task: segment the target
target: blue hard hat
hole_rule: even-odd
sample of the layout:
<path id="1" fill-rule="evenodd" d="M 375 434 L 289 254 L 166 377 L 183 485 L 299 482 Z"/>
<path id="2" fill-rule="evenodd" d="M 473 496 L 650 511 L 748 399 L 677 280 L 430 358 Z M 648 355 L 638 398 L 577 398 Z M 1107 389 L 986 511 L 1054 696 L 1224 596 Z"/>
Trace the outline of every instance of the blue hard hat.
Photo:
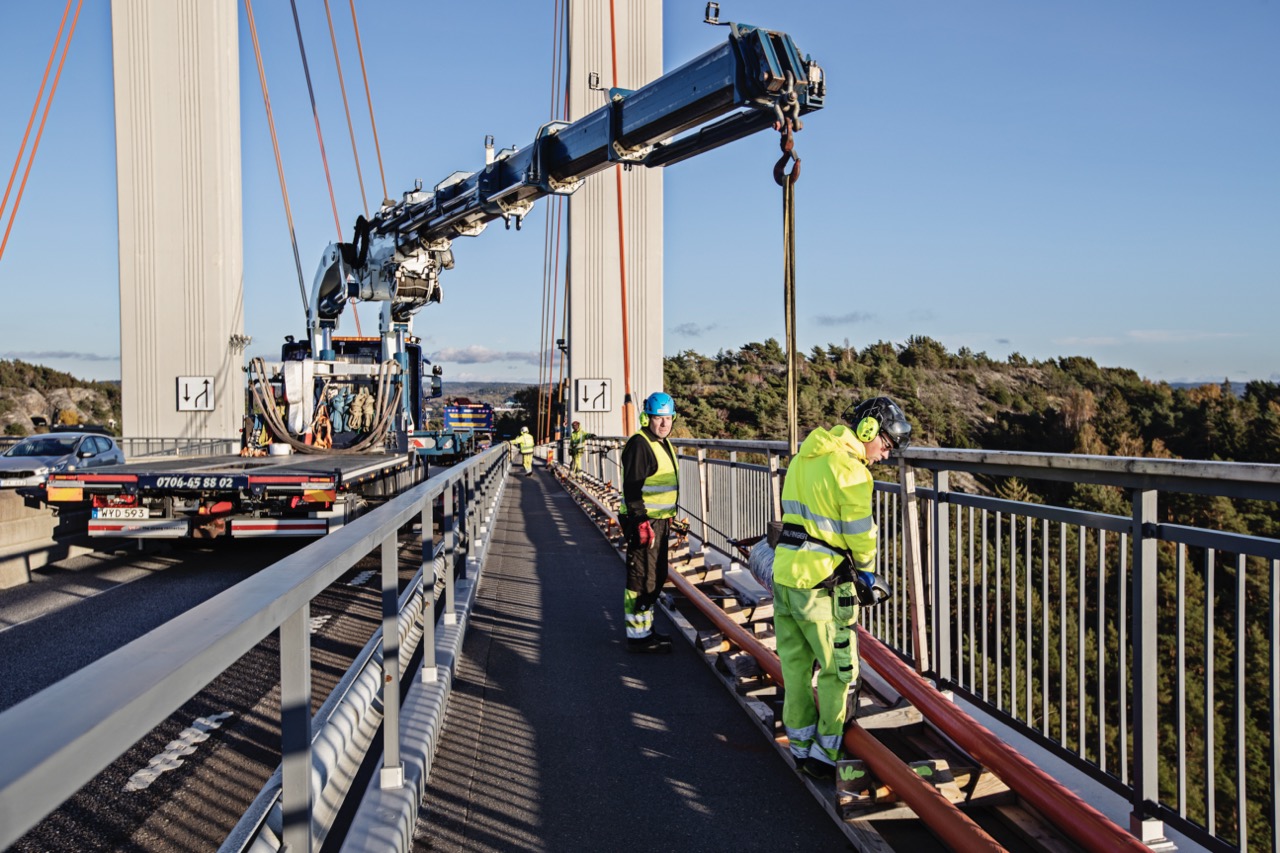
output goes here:
<path id="1" fill-rule="evenodd" d="M 646 398 L 643 405 L 643 412 L 650 416 L 674 416 L 676 412 L 673 398 L 669 394 L 662 392 L 655 392 Z"/>

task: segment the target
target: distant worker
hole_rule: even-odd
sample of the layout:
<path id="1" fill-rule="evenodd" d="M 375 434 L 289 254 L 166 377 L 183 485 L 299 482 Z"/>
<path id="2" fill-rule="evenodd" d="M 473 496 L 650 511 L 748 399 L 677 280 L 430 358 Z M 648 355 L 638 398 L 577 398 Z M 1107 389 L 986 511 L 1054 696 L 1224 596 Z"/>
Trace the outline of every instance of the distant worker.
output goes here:
<path id="1" fill-rule="evenodd" d="M 595 436 L 582 430 L 579 421 L 573 421 L 570 436 L 570 451 L 572 460 L 571 475 L 575 477 L 580 476 L 582 471 L 582 460 L 585 449 L 585 441 Z"/>
<path id="2" fill-rule="evenodd" d="M 533 465 L 534 440 L 527 426 L 522 426 L 520 434 L 511 442 L 512 447 L 520 453 L 524 471 L 527 476 L 532 474 Z"/>
<path id="3" fill-rule="evenodd" d="M 670 637 L 653 630 L 654 607 L 668 576 L 668 531 L 678 505 L 678 468 L 676 454 L 668 439 L 676 412 L 672 396 L 657 391 L 645 399 L 642 410 L 647 419 L 640 430 L 629 439 L 622 452 L 623 481 L 619 520 L 627 542 L 627 574 L 624 595 L 624 612 L 628 651 L 642 653 L 669 653 L 672 647 Z"/>
<path id="4" fill-rule="evenodd" d="M 891 450 L 909 445 L 911 427 L 901 409 L 889 397 L 876 397 L 853 406 L 844 416 L 853 429 L 842 424 L 810 433 L 789 465 L 782 494 L 783 526 L 773 564 L 775 642 L 786 686 L 782 718 L 795 763 L 806 774 L 819 779 L 834 778 L 845 726 L 848 700 L 855 714 L 861 682 L 856 625 L 860 608 L 885 600 L 890 592 L 873 570 L 877 546 L 877 528 L 872 513 L 874 482 L 867 466 L 887 458 Z M 815 660 L 819 666 L 816 710 L 810 687 Z"/>

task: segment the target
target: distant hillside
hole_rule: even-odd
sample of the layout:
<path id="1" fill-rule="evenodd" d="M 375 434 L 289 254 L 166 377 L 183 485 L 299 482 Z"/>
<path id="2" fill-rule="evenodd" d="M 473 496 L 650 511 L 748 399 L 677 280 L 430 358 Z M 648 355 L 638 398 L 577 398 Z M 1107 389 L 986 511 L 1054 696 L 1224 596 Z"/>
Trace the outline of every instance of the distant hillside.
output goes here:
<path id="1" fill-rule="evenodd" d="M 528 385 L 521 383 L 497 382 L 465 382 L 451 381 L 446 378 L 443 384 L 443 399 L 465 398 L 477 403 L 487 403 L 496 408 L 504 408 L 509 400 L 514 399 L 516 393 Z"/>
<path id="2" fill-rule="evenodd" d="M 0 360 L 0 433 L 11 436 L 24 436 L 61 424 L 96 423 L 117 432 L 121 419 L 120 383 L 81 380 L 67 373 L 17 360 Z"/>

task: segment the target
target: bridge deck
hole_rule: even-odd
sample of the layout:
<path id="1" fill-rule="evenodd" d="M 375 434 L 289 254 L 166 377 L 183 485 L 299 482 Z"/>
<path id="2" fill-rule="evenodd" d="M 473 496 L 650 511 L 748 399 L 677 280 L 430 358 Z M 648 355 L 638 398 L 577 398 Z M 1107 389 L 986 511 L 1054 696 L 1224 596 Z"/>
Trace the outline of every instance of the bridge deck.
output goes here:
<path id="1" fill-rule="evenodd" d="M 848 850 L 847 840 L 690 646 L 676 638 L 674 653 L 664 656 L 631 655 L 626 652 L 622 620 L 623 568 L 611 548 L 566 492 L 540 468 L 533 477 L 513 476 L 508 484 L 465 643 L 415 839 L 417 850 L 601 850 L 633 847 L 659 850 Z M 672 625 L 659 615 L 658 630 L 675 634 Z"/>

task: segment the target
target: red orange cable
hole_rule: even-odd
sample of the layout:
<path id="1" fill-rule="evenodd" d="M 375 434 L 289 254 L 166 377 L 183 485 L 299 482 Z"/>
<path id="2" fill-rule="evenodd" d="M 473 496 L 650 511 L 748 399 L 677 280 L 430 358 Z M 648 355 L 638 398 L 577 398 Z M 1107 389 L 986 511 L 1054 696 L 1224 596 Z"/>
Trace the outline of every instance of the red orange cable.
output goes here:
<path id="1" fill-rule="evenodd" d="M 368 107 L 376 154 L 378 162 L 384 198 L 384 204 L 390 203 L 383 166 L 371 97 L 356 13 L 354 0 L 350 0 L 350 7 L 356 44 L 358 52 Z"/>
<path id="2" fill-rule="evenodd" d="M 624 403 L 622 409 L 622 422 L 623 435 L 630 435 L 633 430 L 633 406 L 631 381 L 628 308 L 625 245 L 625 229 L 623 197 L 622 169 L 620 164 L 615 164 L 615 169 L 618 222 L 620 290 L 624 385 Z M 610 0 L 610 25 L 613 86 L 618 87 L 616 23 L 615 14 L 615 0 Z"/>
<path id="3" fill-rule="evenodd" d="M 63 46 L 62 55 L 44 109 L 32 148 L 14 204 L 4 236 L 0 243 L 0 258 L 2 258 L 12 229 L 25 188 L 40 142 L 45 124 L 57 89 L 61 74 L 77 24 L 83 1 L 79 0 L 71 26 Z"/>

